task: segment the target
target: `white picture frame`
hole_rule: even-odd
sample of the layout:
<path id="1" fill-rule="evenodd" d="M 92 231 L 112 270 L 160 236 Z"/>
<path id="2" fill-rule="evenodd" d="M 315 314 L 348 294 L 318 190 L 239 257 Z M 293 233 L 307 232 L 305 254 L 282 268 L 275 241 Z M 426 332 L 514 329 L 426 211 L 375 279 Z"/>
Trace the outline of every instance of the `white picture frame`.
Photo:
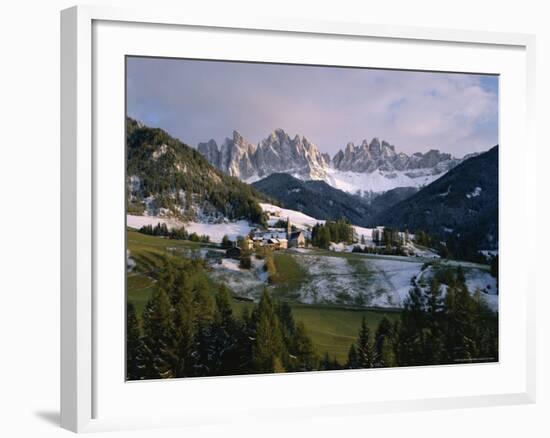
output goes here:
<path id="1" fill-rule="evenodd" d="M 535 399 L 535 343 L 534 276 L 525 262 L 514 273 L 505 271 L 501 280 L 516 284 L 522 290 L 510 301 L 518 311 L 517 336 L 510 347 L 520 347 L 514 367 L 507 371 L 510 383 L 509 387 L 488 386 L 476 393 L 466 388 L 449 393 L 432 391 L 430 396 L 416 396 L 414 391 L 345 399 L 345 394 L 336 394 L 333 400 L 322 400 L 313 392 L 288 405 L 276 395 L 271 405 L 259 400 L 237 411 L 225 412 L 215 404 L 206 411 L 199 400 L 193 415 L 182 415 L 178 409 L 167 412 L 161 403 L 147 416 L 115 410 L 124 404 L 122 397 L 136 398 L 141 392 L 146 400 L 162 390 L 173 398 L 181 388 L 181 381 L 163 382 L 119 383 L 132 393 L 123 395 L 109 384 L 117 375 L 107 377 L 111 351 L 121 346 L 114 341 L 108 348 L 104 334 L 107 329 L 118 339 L 123 335 L 124 309 L 113 305 L 108 313 L 104 310 L 109 300 L 98 299 L 98 289 L 111 278 L 103 267 L 107 262 L 122 271 L 124 265 L 104 254 L 105 241 L 114 238 L 105 231 L 100 205 L 117 205 L 116 192 L 108 202 L 105 188 L 112 184 L 102 175 L 116 173 L 117 158 L 109 165 L 97 150 L 97 141 L 119 137 L 123 129 L 123 119 L 113 119 L 111 126 L 98 130 L 96 124 L 101 125 L 106 98 L 96 92 L 103 87 L 103 51 L 107 59 L 137 52 L 127 52 L 117 26 L 129 26 L 136 36 L 147 27 L 150 36 L 158 32 L 160 39 L 150 38 L 147 49 L 165 55 L 171 50 L 160 34 L 184 29 L 206 34 L 233 30 L 241 39 L 252 40 L 266 34 L 271 38 L 336 38 L 339 44 L 360 44 L 364 41 L 383 42 L 387 45 L 436 46 L 443 50 L 449 45 L 475 50 L 479 48 L 503 54 L 502 66 L 509 62 L 516 90 L 512 100 L 507 100 L 508 87 L 503 88 L 503 105 L 510 101 L 519 104 L 517 126 L 503 131 L 501 142 L 522 138 L 525 156 L 515 177 L 522 182 L 512 189 L 503 178 L 511 161 L 505 152 L 501 153 L 501 210 L 508 211 L 507 196 L 521 196 L 524 208 L 511 211 L 504 224 L 503 233 L 521 223 L 534 227 L 534 216 L 527 215 L 527 209 L 535 209 L 535 165 L 529 166 L 535 159 L 533 134 L 535 40 L 531 35 L 376 25 L 364 23 L 319 22 L 306 20 L 245 17 L 229 20 L 215 15 L 203 16 L 187 11 L 153 9 L 135 10 L 88 6 L 77 6 L 61 12 L 61 361 L 61 426 L 76 432 L 213 423 L 250 417 L 273 416 L 303 417 L 430 409 L 532 403 Z M 367 370 L 349 372 L 283 376 L 250 376 L 213 379 L 192 379 L 185 391 L 221 391 L 239 384 L 244 393 L 259 388 L 265 392 L 284 385 L 303 386 L 300 392 L 304 393 L 326 381 L 328 390 L 374 376 Z M 450 372 L 455 380 L 459 374 L 444 367 L 424 367 L 414 370 L 393 369 L 376 371 L 397 379 L 406 378 L 406 373 L 416 373 L 415 378 L 427 373 L 442 379 Z M 503 245 L 504 269 L 522 256 L 513 253 L 517 243 L 510 234 L 509 245 Z M 431 61 L 432 70 L 457 70 L 460 60 L 448 61 L 443 58 Z M 489 380 L 490 368 L 480 365 L 467 368 L 467 375 Z M 505 306 L 502 313 L 501 334 L 510 335 L 511 329 Z M 498 67 L 491 68 L 488 60 L 478 60 L 482 72 L 502 74 Z M 505 369 L 510 358 L 505 355 L 496 366 Z M 107 406 L 104 393 L 114 399 L 113 406 Z M 274 53 L 264 55 L 279 60 L 281 55 Z M 394 68 L 405 68 L 402 60 L 400 65 L 383 65 Z M 111 138 L 103 134 L 110 130 L 116 134 Z M 112 53 L 107 54 L 106 41 L 111 48 Z M 122 102 L 112 107 L 118 112 Z M 500 125 L 509 120 L 505 114 Z M 120 96 L 119 89 L 110 96 Z M 200 44 L 193 53 L 201 52 Z M 99 327 L 98 312 L 102 315 Z"/>

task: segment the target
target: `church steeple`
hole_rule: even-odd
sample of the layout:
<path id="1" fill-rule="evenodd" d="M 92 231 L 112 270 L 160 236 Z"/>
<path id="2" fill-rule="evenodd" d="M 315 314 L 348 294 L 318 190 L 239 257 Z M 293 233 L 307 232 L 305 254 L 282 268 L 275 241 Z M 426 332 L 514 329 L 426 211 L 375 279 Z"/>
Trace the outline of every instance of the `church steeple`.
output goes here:
<path id="1" fill-rule="evenodd" d="M 287 239 L 290 240 L 291 234 L 291 224 L 290 219 L 291 218 L 287 217 Z"/>

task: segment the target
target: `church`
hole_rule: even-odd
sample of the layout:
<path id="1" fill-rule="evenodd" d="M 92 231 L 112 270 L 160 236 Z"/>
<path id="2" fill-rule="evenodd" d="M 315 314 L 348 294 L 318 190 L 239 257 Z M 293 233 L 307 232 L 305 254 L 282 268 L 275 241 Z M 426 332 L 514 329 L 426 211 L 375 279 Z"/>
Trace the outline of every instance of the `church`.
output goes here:
<path id="1" fill-rule="evenodd" d="M 298 230 L 293 232 L 290 219 L 288 216 L 287 221 L 287 233 L 288 247 L 290 248 L 294 247 L 299 248 L 304 248 L 306 243 L 305 235 L 303 231 Z"/>

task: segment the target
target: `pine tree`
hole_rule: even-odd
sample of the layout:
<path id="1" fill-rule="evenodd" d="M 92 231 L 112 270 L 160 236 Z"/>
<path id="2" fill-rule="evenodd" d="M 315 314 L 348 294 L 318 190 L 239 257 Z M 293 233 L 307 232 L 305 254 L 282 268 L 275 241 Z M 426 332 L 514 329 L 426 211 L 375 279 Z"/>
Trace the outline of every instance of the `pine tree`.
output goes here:
<path id="1" fill-rule="evenodd" d="M 225 235 L 222 237 L 222 241 L 221 244 L 222 248 L 227 249 L 231 248 L 233 245 L 231 241 L 227 235 Z"/>
<path id="2" fill-rule="evenodd" d="M 176 355 L 175 334 L 170 300 L 165 290 L 161 288 L 157 288 L 144 309 L 143 319 L 144 341 L 148 356 L 145 368 L 145 374 L 146 378 L 165 378 L 174 377 L 175 373 Z"/>
<path id="3" fill-rule="evenodd" d="M 445 299 L 445 311 L 444 315 L 445 327 L 445 349 L 446 361 L 450 363 L 463 362 L 468 362 L 478 356 L 475 339 L 474 303 L 466 287 L 463 270 L 459 267 L 456 272 L 455 282 L 448 288 Z"/>
<path id="4" fill-rule="evenodd" d="M 348 354 L 348 359 L 346 364 L 346 368 L 353 369 L 358 368 L 358 356 L 355 344 L 351 344 Z"/>
<path id="5" fill-rule="evenodd" d="M 380 360 L 382 357 L 382 347 L 385 339 L 387 338 L 391 339 L 393 335 L 393 327 L 391 323 L 388 318 L 384 315 L 379 324 L 376 331 L 375 336 L 375 351 L 378 359 Z"/>
<path id="6" fill-rule="evenodd" d="M 255 338 L 252 350 L 252 362 L 254 371 L 261 373 L 269 373 L 275 371 L 275 367 L 281 360 L 283 353 L 283 342 L 278 319 L 274 311 L 268 292 L 265 288 L 262 295 L 257 309 L 256 320 L 256 329 Z"/>
<path id="7" fill-rule="evenodd" d="M 136 312 L 135 307 L 132 303 L 127 303 L 127 309 L 126 316 L 127 320 L 126 341 L 126 380 L 137 380 L 143 377 L 143 342 L 141 336 L 140 322 Z"/>
<path id="8" fill-rule="evenodd" d="M 397 351 L 397 360 L 400 366 L 422 365 L 426 363 L 424 356 L 425 348 L 424 343 L 425 311 L 425 298 L 420 288 L 415 285 L 409 292 L 409 294 L 404 303 L 404 308 L 401 314 L 399 330 L 399 339 Z"/>
<path id="9" fill-rule="evenodd" d="M 425 342 L 425 348 L 424 357 L 425 363 L 436 364 L 442 363 L 444 359 L 444 352 L 445 342 L 443 328 L 444 321 L 442 320 L 443 316 L 444 306 L 440 284 L 435 275 L 431 280 L 426 302 L 426 326 L 424 342 Z"/>
<path id="10" fill-rule="evenodd" d="M 494 361 L 498 360 L 498 320 L 497 316 L 489 307 L 481 292 L 478 288 L 472 297 L 473 301 L 473 307 L 474 335 L 476 342 L 476 351 L 479 356 Z"/>
<path id="11" fill-rule="evenodd" d="M 394 347 L 392 338 L 388 336 L 383 339 L 381 349 L 381 354 L 380 365 L 383 367 L 393 367 L 397 366 L 397 360 Z"/>
<path id="12" fill-rule="evenodd" d="M 239 327 L 233 316 L 228 289 L 225 285 L 221 284 L 218 289 L 215 300 L 216 306 L 212 327 L 210 343 L 211 374 L 216 375 L 225 375 L 238 373 L 239 369 L 239 352 L 237 346 L 239 336 L 237 332 Z"/>
<path id="13" fill-rule="evenodd" d="M 183 377 L 193 375 L 192 355 L 193 341 L 195 334 L 195 310 L 193 304 L 193 292 L 189 284 L 181 284 L 178 290 L 174 311 L 175 338 L 177 355 L 176 377 Z"/>
<path id="14" fill-rule="evenodd" d="M 326 226 L 321 226 L 319 236 L 318 242 L 318 246 L 321 248 L 327 249 L 329 247 L 331 240 L 331 234 L 329 228 Z"/>
<path id="15" fill-rule="evenodd" d="M 213 359 L 211 355 L 212 326 L 211 322 L 204 319 L 198 319 L 195 331 L 195 335 L 193 339 L 193 343 L 191 356 L 192 364 L 192 375 L 195 376 L 201 377 L 214 375 L 213 370 Z"/>
<path id="16" fill-rule="evenodd" d="M 296 328 L 292 345 L 295 364 L 292 370 L 295 371 L 311 371 L 317 369 L 317 361 L 318 361 L 313 344 L 307 333 L 304 323 L 301 321 L 296 324 Z"/>
<path id="17" fill-rule="evenodd" d="M 238 322 L 239 326 L 237 332 L 237 362 L 238 374 L 249 374 L 252 369 L 252 360 L 253 356 L 252 352 L 256 334 L 255 319 L 251 315 L 247 307 L 245 307 L 242 312 L 241 318 Z"/>
<path id="18" fill-rule="evenodd" d="M 319 370 L 337 370 L 342 369 L 336 358 L 330 359 L 328 352 L 325 352 L 325 353 L 319 364 Z"/>
<path id="19" fill-rule="evenodd" d="M 375 365 L 376 355 L 374 347 L 371 342 L 370 335 L 370 330 L 366 322 L 366 318 L 363 316 L 356 347 L 357 349 L 357 364 L 359 368 L 371 368 Z"/>
<path id="20" fill-rule="evenodd" d="M 208 280 L 204 274 L 196 279 L 193 289 L 193 305 L 195 310 L 196 318 L 202 322 L 206 321 L 210 322 L 212 320 L 214 309 L 214 301 L 210 292 Z"/>

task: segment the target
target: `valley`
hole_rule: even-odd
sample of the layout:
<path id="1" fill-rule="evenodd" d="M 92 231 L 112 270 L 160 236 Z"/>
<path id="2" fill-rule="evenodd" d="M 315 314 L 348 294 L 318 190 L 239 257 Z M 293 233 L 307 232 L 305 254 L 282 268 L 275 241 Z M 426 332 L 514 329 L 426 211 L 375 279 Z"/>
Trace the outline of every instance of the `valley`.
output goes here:
<path id="1" fill-rule="evenodd" d="M 159 130 L 153 130 L 133 121 L 129 125 L 131 150 L 128 170 L 127 247 L 127 300 L 143 318 L 147 306 L 151 306 L 160 280 L 166 282 L 165 267 L 196 263 L 200 287 L 212 302 L 216 298 L 215 291 L 222 286 L 227 289 L 233 311 L 246 322 L 247 314 L 263 304 L 267 294 L 277 307 L 284 303 L 311 338 L 316 357 L 325 357 L 323 369 L 339 369 L 349 360 L 349 350 L 363 323 L 376 332 L 380 324 L 397 323 L 413 301 L 413 292 L 427 296 L 436 293 L 440 302 L 444 302 L 448 292 L 463 287 L 474 303 L 498 315 L 498 288 L 493 262 L 498 251 L 497 241 L 489 238 L 496 215 L 491 203 L 496 189 L 490 184 L 492 173 L 480 176 L 479 165 L 491 170 L 495 150 L 461 161 L 435 151 L 408 156 L 396 153 L 392 145 L 378 140 L 358 146 L 350 145 L 333 159 L 319 153 L 313 144 L 298 136 L 292 139 L 279 129 L 257 147 L 248 143 L 237 133 L 219 150 L 213 142 L 199 147 L 200 153 Z M 452 238 L 455 230 L 463 235 L 475 229 L 477 242 L 467 241 L 471 252 L 463 257 Z M 260 179 L 257 164 L 263 162 L 278 163 L 273 168 Z M 461 218 L 462 224 L 453 223 L 450 217 Z M 282 160 L 281 153 L 295 150 Z M 269 154 L 279 154 L 276 162 Z"/>

